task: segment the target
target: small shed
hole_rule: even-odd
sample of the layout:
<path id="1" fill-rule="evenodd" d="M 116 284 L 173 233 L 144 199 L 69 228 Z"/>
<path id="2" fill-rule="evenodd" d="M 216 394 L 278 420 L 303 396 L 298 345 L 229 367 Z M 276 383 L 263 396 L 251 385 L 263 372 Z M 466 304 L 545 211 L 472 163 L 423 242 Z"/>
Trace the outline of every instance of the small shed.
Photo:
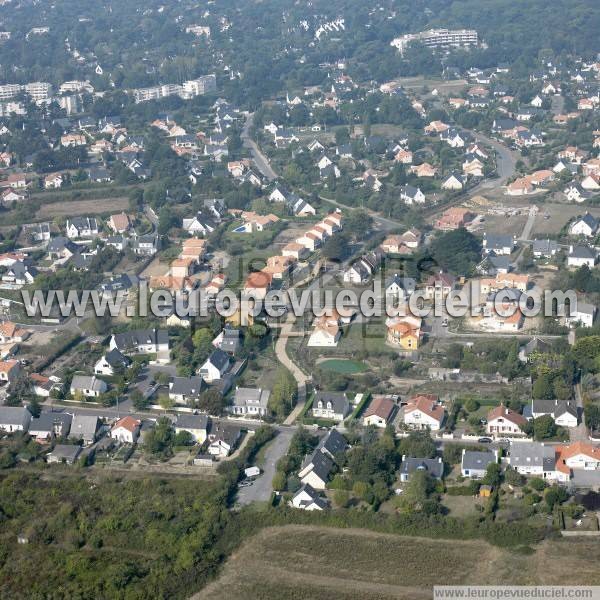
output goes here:
<path id="1" fill-rule="evenodd" d="M 488 485 L 481 485 L 479 491 L 479 497 L 486 498 L 490 497 L 491 494 L 493 489 L 492 486 Z"/>

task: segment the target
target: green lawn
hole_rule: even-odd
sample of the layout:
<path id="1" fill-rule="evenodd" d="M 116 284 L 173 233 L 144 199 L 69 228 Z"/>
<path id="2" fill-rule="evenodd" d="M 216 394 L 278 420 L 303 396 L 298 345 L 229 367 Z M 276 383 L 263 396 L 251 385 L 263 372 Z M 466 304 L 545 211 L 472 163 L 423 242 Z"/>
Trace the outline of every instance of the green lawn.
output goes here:
<path id="1" fill-rule="evenodd" d="M 367 370 L 367 366 L 364 362 L 345 359 L 330 359 L 319 363 L 318 367 L 322 369 L 344 374 L 351 374 L 363 372 Z"/>

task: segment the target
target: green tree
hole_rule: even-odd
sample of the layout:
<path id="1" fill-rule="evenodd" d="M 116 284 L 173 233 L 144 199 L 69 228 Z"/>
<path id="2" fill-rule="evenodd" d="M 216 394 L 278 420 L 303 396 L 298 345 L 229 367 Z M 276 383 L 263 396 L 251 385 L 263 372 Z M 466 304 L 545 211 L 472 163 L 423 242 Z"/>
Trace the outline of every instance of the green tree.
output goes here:
<path id="1" fill-rule="evenodd" d="M 557 428 L 553 418 L 549 415 L 544 415 L 533 419 L 533 428 L 534 438 L 539 441 L 550 439 L 556 436 L 557 432 Z"/>
<path id="2" fill-rule="evenodd" d="M 564 487 L 555 485 L 547 489 L 544 495 L 544 499 L 547 505 L 549 510 L 553 510 L 554 507 L 561 504 L 566 501 L 569 497 L 567 490 Z"/>
<path id="3" fill-rule="evenodd" d="M 287 369 L 281 367 L 277 370 L 269 401 L 269 408 L 276 417 L 282 418 L 289 413 L 295 401 L 297 394 L 297 383 L 292 375 Z"/>
<path id="4" fill-rule="evenodd" d="M 172 409 L 175 405 L 175 401 L 167 394 L 162 394 L 159 399 L 159 404 L 163 410 L 167 411 Z"/>
<path id="5" fill-rule="evenodd" d="M 489 485 L 495 488 L 500 484 L 502 477 L 502 473 L 501 468 L 499 464 L 494 462 L 489 464 L 486 470 L 486 472 L 482 480 L 485 485 Z"/>
<path id="6" fill-rule="evenodd" d="M 399 454 L 410 457 L 427 458 L 433 458 L 436 454 L 436 446 L 428 431 L 411 431 L 409 435 L 401 440 L 399 444 Z"/>
<path id="7" fill-rule="evenodd" d="M 148 397 L 147 399 L 141 391 L 136 388 L 130 392 L 129 397 L 133 405 L 136 410 L 142 411 L 148 408 L 150 401 Z"/>
<path id="8" fill-rule="evenodd" d="M 347 236 L 343 234 L 338 234 L 327 239 L 322 248 L 322 255 L 329 260 L 341 261 L 348 255 L 349 249 Z"/>
<path id="9" fill-rule="evenodd" d="M 222 414 L 224 410 L 224 399 L 221 393 L 215 390 L 210 389 L 201 393 L 198 400 L 198 408 L 202 411 L 210 415 L 218 416 Z"/>
<path id="10" fill-rule="evenodd" d="M 437 236 L 432 242 L 429 250 L 432 257 L 443 270 L 458 275 L 468 275 L 480 260 L 481 252 L 481 243 L 478 238 L 464 228 L 460 228 L 455 230 L 447 232 Z"/>

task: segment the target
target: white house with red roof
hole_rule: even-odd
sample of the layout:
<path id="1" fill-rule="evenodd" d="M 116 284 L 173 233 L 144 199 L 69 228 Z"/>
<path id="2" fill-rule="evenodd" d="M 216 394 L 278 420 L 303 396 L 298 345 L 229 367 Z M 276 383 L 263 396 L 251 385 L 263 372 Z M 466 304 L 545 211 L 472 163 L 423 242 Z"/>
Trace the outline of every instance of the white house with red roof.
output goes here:
<path id="1" fill-rule="evenodd" d="M 495 436 L 514 435 L 524 436 L 525 434 L 520 427 L 527 423 L 527 419 L 519 413 L 503 405 L 500 405 L 489 412 L 487 416 L 487 422 L 486 429 L 487 433 Z"/>
<path id="2" fill-rule="evenodd" d="M 130 443 L 132 444 L 136 442 L 138 437 L 141 424 L 140 420 L 128 415 L 118 420 L 112 428 L 110 432 L 110 437 L 124 443 Z"/>
<path id="3" fill-rule="evenodd" d="M 410 429 L 425 429 L 429 428 L 432 431 L 439 431 L 445 418 L 445 411 L 436 395 L 428 394 L 424 394 L 412 397 L 404 408 L 404 422 Z"/>

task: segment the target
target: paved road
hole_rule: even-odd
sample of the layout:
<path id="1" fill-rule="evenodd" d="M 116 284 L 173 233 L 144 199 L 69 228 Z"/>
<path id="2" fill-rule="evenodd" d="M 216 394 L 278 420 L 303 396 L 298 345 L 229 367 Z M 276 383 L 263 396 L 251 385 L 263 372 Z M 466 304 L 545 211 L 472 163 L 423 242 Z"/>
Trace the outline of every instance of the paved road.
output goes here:
<path id="1" fill-rule="evenodd" d="M 497 154 L 497 169 L 498 179 L 489 180 L 481 183 L 476 189 L 491 189 L 501 187 L 514 175 L 518 158 L 517 154 L 498 141 L 491 138 L 484 134 L 477 132 L 472 132 L 476 141 L 480 141 L 494 148 Z"/>
<path id="2" fill-rule="evenodd" d="M 578 441 L 589 441 L 589 433 L 585 425 L 584 414 L 583 397 L 580 383 L 575 385 L 575 394 L 578 416 L 580 423 L 576 428 L 569 428 L 570 438 L 571 442 Z"/>
<path id="3" fill-rule="evenodd" d="M 529 242 L 535 221 L 536 216 L 537 212 L 537 207 L 533 206 L 529 210 L 529 214 L 526 222 L 522 231 L 519 241 L 523 243 L 523 245 L 517 256 L 513 262 L 516 269 L 522 258 L 524 252 L 527 247 L 529 247 Z"/>
<path id="4" fill-rule="evenodd" d="M 237 499 L 238 503 L 244 505 L 259 501 L 268 501 L 272 492 L 272 481 L 276 471 L 276 465 L 280 458 L 286 454 L 293 436 L 295 432 L 295 428 L 279 428 L 278 433 L 274 439 L 268 446 L 265 453 L 265 461 L 263 466 L 263 470 L 260 476 L 256 478 L 252 486 L 239 488 Z"/>
<path id="5" fill-rule="evenodd" d="M 271 181 L 278 177 L 275 171 L 274 171 L 267 158 L 260 150 L 255 142 L 250 138 L 249 131 L 253 122 L 254 114 L 250 113 L 246 120 L 241 134 L 241 138 L 244 146 L 250 150 L 253 159 L 258 169 L 264 177 Z"/>
<path id="6" fill-rule="evenodd" d="M 525 241 L 530 239 L 533 227 L 535 223 L 535 219 L 536 217 L 537 211 L 536 207 L 530 207 L 528 218 L 525 224 L 521 235 L 519 239 L 521 241 Z"/>

